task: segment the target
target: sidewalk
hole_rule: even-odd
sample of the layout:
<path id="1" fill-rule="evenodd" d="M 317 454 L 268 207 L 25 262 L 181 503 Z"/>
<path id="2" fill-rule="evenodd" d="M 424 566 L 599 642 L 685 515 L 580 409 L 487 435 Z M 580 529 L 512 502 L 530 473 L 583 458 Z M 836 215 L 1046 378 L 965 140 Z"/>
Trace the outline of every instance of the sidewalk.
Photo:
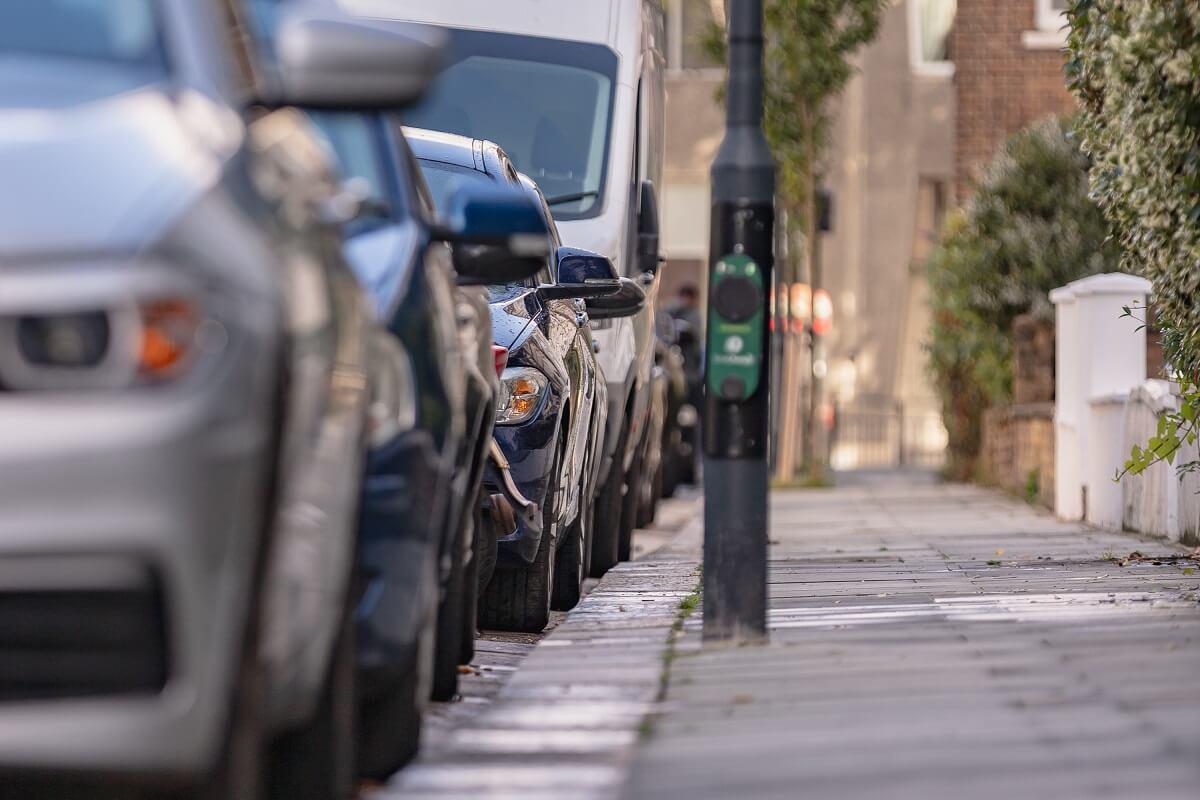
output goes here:
<path id="1" fill-rule="evenodd" d="M 775 493 L 772 506 L 771 644 L 761 648 L 701 649 L 699 615 L 689 618 L 674 648 L 663 709 L 641 741 L 625 791 L 627 800 L 670 798 L 968 798 L 972 800 L 1117 797 L 1144 800 L 1200 797 L 1200 566 L 1166 545 L 1062 523 L 1019 503 L 979 489 L 885 478 L 833 490 Z M 1122 565 L 1113 559 L 1137 550 L 1145 557 Z"/>

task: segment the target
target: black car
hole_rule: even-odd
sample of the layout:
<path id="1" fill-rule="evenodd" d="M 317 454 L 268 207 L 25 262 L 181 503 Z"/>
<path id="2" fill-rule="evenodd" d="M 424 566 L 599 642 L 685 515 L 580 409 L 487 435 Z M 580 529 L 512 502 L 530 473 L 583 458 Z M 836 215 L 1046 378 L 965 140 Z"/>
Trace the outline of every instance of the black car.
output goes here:
<path id="1" fill-rule="evenodd" d="M 606 257 L 560 245 L 551 215 L 535 185 L 518 173 L 501 149 L 493 143 L 449 134 L 409 129 L 405 131 L 437 202 L 444 205 L 461 187 L 480 183 L 519 186 L 538 202 L 551 233 L 555 254 L 532 279 L 498 282 L 490 287 L 494 343 L 507 351 L 495 434 L 521 492 L 543 509 L 540 527 L 522 522 L 499 538 L 496 568 L 480 602 L 480 617 L 484 627 L 538 632 L 547 624 L 551 608 L 570 608 L 577 602 L 588 570 L 591 513 L 599 472 L 605 420 L 605 383 L 595 358 L 595 346 L 588 323 L 589 314 L 613 317 L 636 313 L 644 301 L 644 293 L 631 281 L 621 282 Z"/>

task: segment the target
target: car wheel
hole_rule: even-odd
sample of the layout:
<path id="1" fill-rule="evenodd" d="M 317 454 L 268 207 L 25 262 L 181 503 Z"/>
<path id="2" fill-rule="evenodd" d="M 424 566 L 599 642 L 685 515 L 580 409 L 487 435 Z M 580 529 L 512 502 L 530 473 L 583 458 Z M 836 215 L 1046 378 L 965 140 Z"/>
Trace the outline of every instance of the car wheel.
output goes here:
<path id="1" fill-rule="evenodd" d="M 344 609 L 324 688 L 313 718 L 298 729 L 282 734 L 271 747 L 270 796 L 274 800 L 346 800 L 353 796 L 355 780 L 356 708 L 354 616 L 351 609 Z"/>
<path id="2" fill-rule="evenodd" d="M 359 758 L 357 772 L 360 777 L 380 782 L 385 781 L 415 757 L 420 745 L 422 714 L 430 693 L 427 665 L 432 659 L 435 631 L 435 620 L 429 615 L 414 651 L 395 679 L 378 693 L 361 700 L 359 704 L 358 752 Z"/>
<path id="3" fill-rule="evenodd" d="M 633 533 L 636 527 L 640 505 L 642 472 L 644 464 L 644 453 L 639 452 L 631 465 L 625 481 L 626 488 L 622 501 L 620 523 L 620 534 L 618 552 L 618 560 L 627 562 L 631 556 Z"/>
<path id="4" fill-rule="evenodd" d="M 481 552 L 481 542 L 484 538 L 480 500 L 477 496 L 471 515 L 472 551 L 473 556 L 464 573 L 464 610 L 462 618 L 459 658 L 459 664 L 468 664 L 474 659 L 478 624 L 477 608 L 480 593 L 479 584 L 480 566 L 484 556 Z M 492 562 L 494 567 L 495 542 L 493 537 L 492 548 Z"/>
<path id="5" fill-rule="evenodd" d="M 476 556 L 478 560 L 477 597 L 482 597 L 494 573 L 498 554 L 499 523 L 495 517 L 502 516 L 511 522 L 508 532 L 517 525 L 511 513 L 503 514 L 499 511 L 508 502 L 503 494 L 493 494 L 490 500 L 492 508 L 488 513 L 479 515 L 480 526 L 476 532 Z"/>
<path id="6" fill-rule="evenodd" d="M 553 587 L 557 507 L 555 492 L 551 490 L 542 510 L 542 531 L 539 546 L 532 564 L 515 566 L 497 564 L 480 604 L 480 623 L 482 628 L 532 633 L 541 632 L 549 622 L 551 593 Z M 547 474 L 555 478 L 559 475 L 562 453 L 560 447 Z"/>
<path id="7" fill-rule="evenodd" d="M 585 530 L 583 520 L 584 512 L 582 508 L 575 521 L 564 532 L 557 551 L 553 593 L 551 604 L 554 610 L 567 611 L 575 607 L 581 598 L 586 565 L 585 560 L 586 553 Z"/>
<path id="8" fill-rule="evenodd" d="M 432 700 L 447 701 L 453 698 L 457 692 L 458 680 L 458 671 L 463 623 L 466 607 L 465 569 L 462 552 L 462 535 L 454 539 L 452 565 L 444 596 L 439 604 L 432 692 Z"/>
<path id="9" fill-rule="evenodd" d="M 613 460 L 594 505 L 592 532 L 593 539 L 589 570 L 591 577 L 599 578 L 618 563 L 621 525 L 622 491 L 624 475 L 621 455 L 624 451 L 628 440 L 628 428 L 622 427 Z"/>

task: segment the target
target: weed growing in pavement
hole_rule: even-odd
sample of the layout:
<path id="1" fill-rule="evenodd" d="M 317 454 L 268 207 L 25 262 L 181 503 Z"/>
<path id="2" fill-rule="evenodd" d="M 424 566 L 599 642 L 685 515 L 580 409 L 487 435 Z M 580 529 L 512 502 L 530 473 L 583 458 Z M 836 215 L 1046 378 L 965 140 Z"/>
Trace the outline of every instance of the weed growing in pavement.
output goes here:
<path id="1" fill-rule="evenodd" d="M 668 634 L 665 648 L 663 653 L 657 701 L 661 702 L 665 699 L 670 683 L 671 666 L 677 656 L 676 647 L 677 640 L 687 618 L 691 616 L 700 606 L 702 586 L 700 579 L 702 575 L 702 565 L 697 567 L 693 573 L 697 580 L 695 588 L 680 601 L 675 618 Z M 653 717 L 644 720 L 639 730 L 643 739 L 653 734 Z"/>
<path id="2" fill-rule="evenodd" d="M 1028 472 L 1025 484 L 1025 499 L 1028 504 L 1033 505 L 1037 503 L 1040 495 L 1040 469 L 1035 467 Z"/>

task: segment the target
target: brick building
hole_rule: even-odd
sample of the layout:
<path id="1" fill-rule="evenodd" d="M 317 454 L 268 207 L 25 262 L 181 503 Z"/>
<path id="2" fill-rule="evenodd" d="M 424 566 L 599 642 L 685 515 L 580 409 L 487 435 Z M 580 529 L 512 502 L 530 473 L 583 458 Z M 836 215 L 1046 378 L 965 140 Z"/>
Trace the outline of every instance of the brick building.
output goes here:
<path id="1" fill-rule="evenodd" d="M 1074 106 L 1063 79 L 1064 12 L 1070 0 L 957 0 L 957 11 L 950 38 L 949 55 L 955 67 L 954 79 L 957 103 L 956 182 L 960 202 L 969 194 L 970 180 L 1010 134 L 1047 115 L 1069 113 Z"/>
<path id="2" fill-rule="evenodd" d="M 1009 135 L 1039 118 L 1072 109 L 1062 72 L 1066 0 L 892 0 L 877 39 L 856 56 L 857 73 L 837 102 L 832 142 L 824 164 L 824 182 L 834 197 L 834 230 L 821 238 L 822 287 L 829 291 L 834 305 L 834 330 L 825 340 L 825 398 L 838 408 L 843 446 L 832 454 L 836 466 L 866 465 L 881 451 L 887 459 L 899 452 L 929 447 L 944 438 L 938 402 L 929 383 L 923 346 L 929 323 L 924 262 L 935 243 L 946 212 L 968 196 L 971 177 Z M 722 134 L 722 112 L 713 95 L 725 76 L 696 44 L 697 33 L 723 14 L 724 0 L 664 0 L 668 15 L 668 146 L 664 192 L 665 297 L 682 283 L 704 284 L 708 241 L 708 168 Z M 853 423 L 898 434 L 902 441 L 881 449 L 866 440 L 855 450 Z"/>

